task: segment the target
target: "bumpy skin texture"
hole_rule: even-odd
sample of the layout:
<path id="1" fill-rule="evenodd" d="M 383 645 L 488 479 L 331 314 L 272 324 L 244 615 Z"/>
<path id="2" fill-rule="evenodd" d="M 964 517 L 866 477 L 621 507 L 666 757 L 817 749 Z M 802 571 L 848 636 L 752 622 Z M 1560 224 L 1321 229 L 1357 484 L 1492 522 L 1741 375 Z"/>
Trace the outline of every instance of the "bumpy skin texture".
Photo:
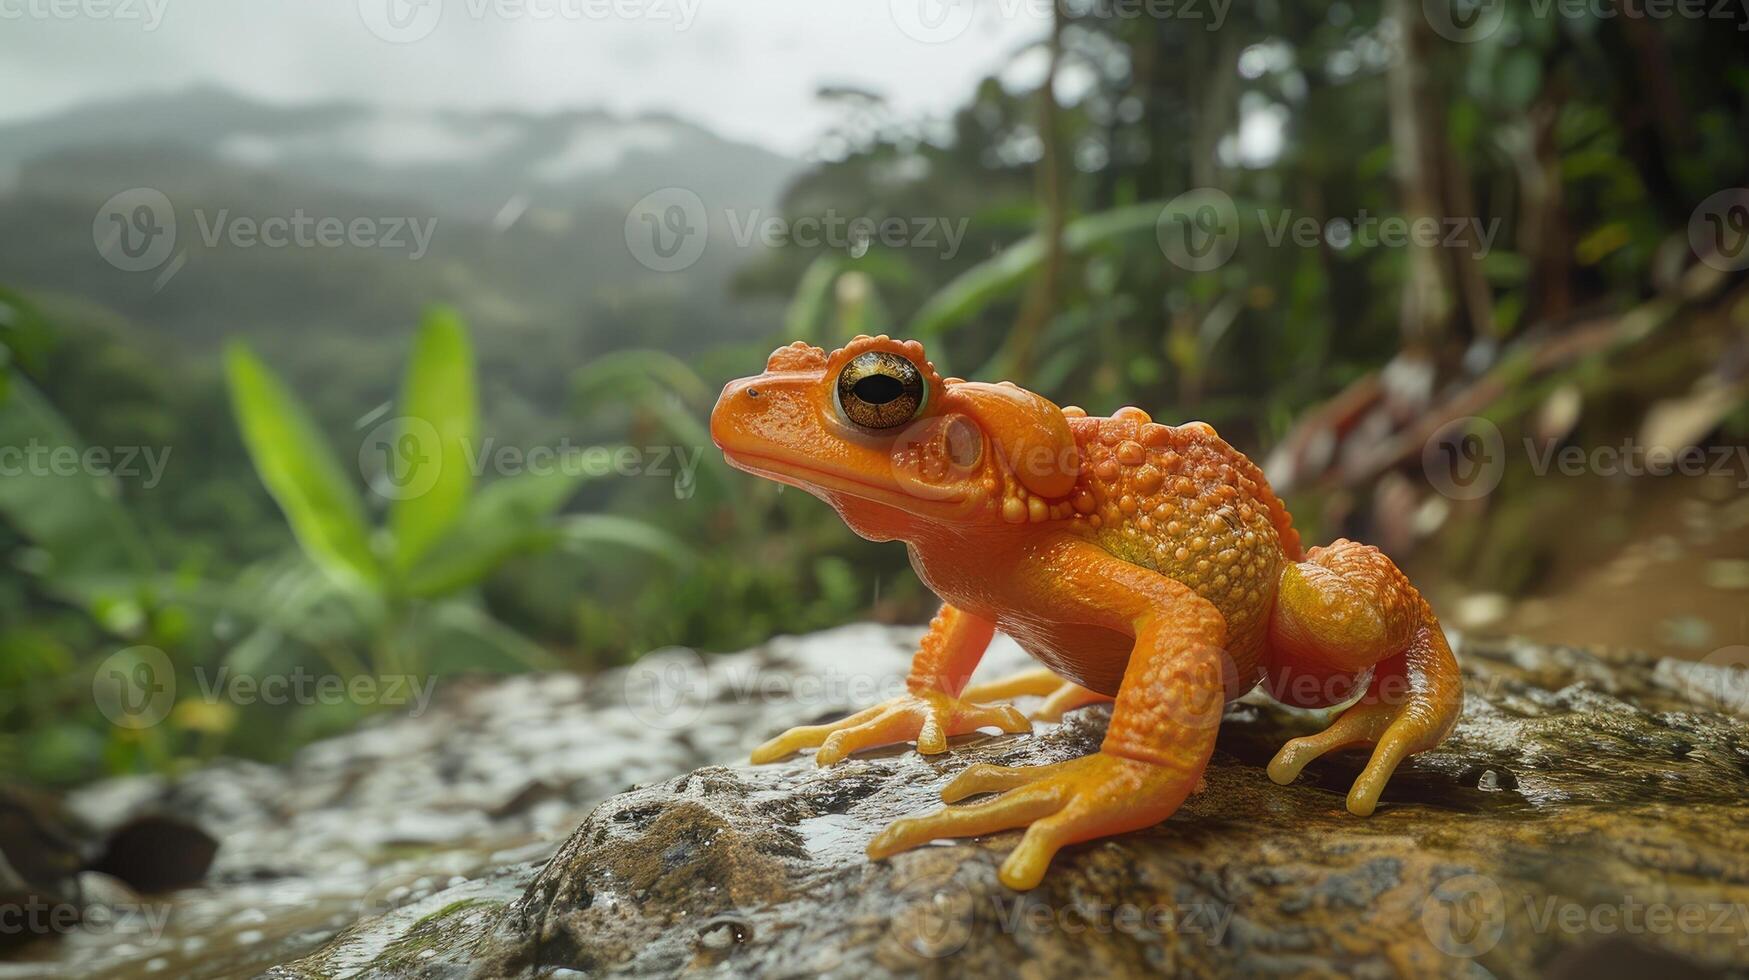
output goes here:
<path id="1" fill-rule="evenodd" d="M 920 753 L 943 753 L 949 736 L 988 727 L 1025 732 L 1029 722 L 1010 706 L 985 702 L 1029 693 L 1046 697 L 1041 719 L 1096 700 L 1115 700 L 1111 724 L 1099 754 L 1033 769 L 973 766 L 942 790 L 946 802 L 997 791 L 995 799 L 896 821 L 868 845 L 875 859 L 936 839 L 1029 828 L 1000 871 L 1004 883 L 1021 890 L 1038 884 L 1058 848 L 1151 825 L 1168 817 L 1197 786 L 1212 751 L 1223 704 L 1260 684 L 1279 700 L 1302 707 L 1330 706 L 1358 697 L 1323 733 L 1287 743 L 1268 767 L 1272 779 L 1286 784 L 1319 755 L 1341 748 L 1372 745 L 1372 757 L 1347 797 L 1350 811 L 1367 815 L 1400 761 L 1441 741 L 1457 719 L 1462 694 L 1455 661 L 1431 609 L 1391 561 L 1373 548 L 1343 539 L 1304 554 L 1290 517 L 1256 466 L 1203 423 L 1159 425 L 1135 407 L 1098 419 L 1013 386 L 941 378 L 917 343 L 862 336 L 832 354 L 800 342 L 772 353 L 765 373 L 726 385 L 711 420 L 713 439 L 737 468 L 809 491 L 834 507 L 854 531 L 873 540 L 903 540 L 921 579 L 945 601 L 914 658 L 907 695 L 833 723 L 789 730 L 755 750 L 754 762 L 769 762 L 810 746 L 823 766 L 861 749 L 914 739 Z M 983 685 L 966 685 L 996 629 L 1006 632 L 1047 668 Z"/>

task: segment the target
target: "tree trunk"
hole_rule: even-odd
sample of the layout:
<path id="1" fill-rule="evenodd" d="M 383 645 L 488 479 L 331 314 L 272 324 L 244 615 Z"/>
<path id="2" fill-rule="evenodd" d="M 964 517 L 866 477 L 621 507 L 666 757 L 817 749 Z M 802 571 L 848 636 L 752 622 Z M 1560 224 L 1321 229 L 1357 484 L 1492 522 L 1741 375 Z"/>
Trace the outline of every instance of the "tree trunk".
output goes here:
<path id="1" fill-rule="evenodd" d="M 1413 224 L 1441 218 L 1441 188 L 1439 147 L 1443 144 L 1443 114 L 1428 78 L 1427 65 L 1430 28 L 1416 0 L 1390 0 L 1389 9 L 1399 29 L 1398 48 L 1387 72 L 1388 99 L 1394 162 L 1405 218 Z M 1435 347 L 1446 332 L 1453 305 L 1449 266 L 1439 255 L 1439 245 L 1416 245 L 1412 239 L 1407 245 L 1407 272 L 1401 297 L 1400 318 L 1407 348 Z"/>

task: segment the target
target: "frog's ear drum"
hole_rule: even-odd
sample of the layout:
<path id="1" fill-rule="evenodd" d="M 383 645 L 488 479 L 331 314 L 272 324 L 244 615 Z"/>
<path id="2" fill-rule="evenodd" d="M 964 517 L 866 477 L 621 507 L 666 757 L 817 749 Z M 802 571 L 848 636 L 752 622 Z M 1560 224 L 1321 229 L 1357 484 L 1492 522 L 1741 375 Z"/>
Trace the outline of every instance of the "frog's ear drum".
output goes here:
<path id="1" fill-rule="evenodd" d="M 1006 382 L 994 384 L 963 382 L 951 385 L 948 396 L 962 411 L 976 419 L 1006 464 L 1029 492 L 1044 498 L 1059 498 L 1069 494 L 1075 485 L 1080 463 L 1076 442 L 1061 409 L 1046 398 Z"/>

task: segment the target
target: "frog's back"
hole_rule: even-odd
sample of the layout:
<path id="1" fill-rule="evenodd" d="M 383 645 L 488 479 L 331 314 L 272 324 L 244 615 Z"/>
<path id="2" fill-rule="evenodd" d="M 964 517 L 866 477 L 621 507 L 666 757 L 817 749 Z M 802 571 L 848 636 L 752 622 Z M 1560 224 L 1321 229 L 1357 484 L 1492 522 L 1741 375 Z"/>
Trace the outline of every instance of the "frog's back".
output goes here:
<path id="1" fill-rule="evenodd" d="M 1073 409 L 1066 410 L 1081 454 L 1081 478 L 1071 501 L 1075 514 L 1072 524 L 1111 554 L 1181 581 L 1215 605 L 1228 620 L 1229 642 L 1239 648 L 1254 648 L 1266 628 L 1282 561 L 1300 559 L 1300 542 L 1286 511 L 1255 464 L 1224 441 L 1205 422 L 1171 426 L 1153 423 L 1141 409 L 1125 408 L 1108 418 L 1079 417 Z"/>

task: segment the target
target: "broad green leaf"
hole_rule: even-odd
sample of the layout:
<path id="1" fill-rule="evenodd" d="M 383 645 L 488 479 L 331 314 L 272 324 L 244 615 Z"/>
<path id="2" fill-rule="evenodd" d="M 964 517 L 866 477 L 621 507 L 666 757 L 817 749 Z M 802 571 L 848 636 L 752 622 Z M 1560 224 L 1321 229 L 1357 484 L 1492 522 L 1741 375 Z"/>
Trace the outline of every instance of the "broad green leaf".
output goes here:
<path id="1" fill-rule="evenodd" d="M 684 567 L 693 563 L 697 556 L 691 548 L 664 529 L 640 520 L 609 514 L 580 514 L 564 519 L 561 523 L 558 534 L 562 546 L 568 551 L 582 555 L 593 554 L 600 545 L 624 547 L 660 558 L 676 566 Z"/>
<path id="2" fill-rule="evenodd" d="M 8 472 L 0 480 L 0 517 L 36 547 L 25 555 L 24 567 L 56 594 L 83 607 L 113 629 L 137 622 L 141 587 L 155 569 L 141 533 L 120 503 L 117 480 L 103 471 L 101 458 L 90 455 L 69 424 L 25 377 L 14 374 L 0 406 L 0 444 L 8 455 L 0 457 Z"/>
<path id="3" fill-rule="evenodd" d="M 307 561 L 284 564 L 277 562 L 245 570 L 223 593 L 219 608 L 240 611 L 256 621 L 256 628 L 231 647 L 225 658 L 226 664 L 244 674 L 261 674 L 277 668 L 277 659 L 294 650 L 288 639 L 315 649 L 329 640 L 321 632 L 341 625 L 331 613 L 323 615 L 321 607 L 336 596 L 333 580 Z"/>
<path id="4" fill-rule="evenodd" d="M 277 502 L 301 547 L 312 561 L 344 584 L 379 587 L 382 573 L 369 544 L 369 534 L 361 501 L 325 439 L 294 394 L 241 342 L 231 344 L 226 357 L 227 380 L 238 426 L 259 478 Z"/>
<path id="5" fill-rule="evenodd" d="M 586 414 L 611 402 L 642 401 L 653 393 L 671 394 L 690 404 L 707 404 L 714 393 L 692 367 L 673 355 L 659 350 L 634 349 L 614 352 L 597 357 L 573 373 L 571 387 L 578 410 Z"/>
<path id="6" fill-rule="evenodd" d="M 528 472 L 489 483 L 474 498 L 452 530 L 407 572 L 404 585 L 410 595 L 425 597 L 447 594 L 478 584 L 509 557 L 551 544 L 555 535 L 549 517 L 563 507 L 587 476 L 557 468 L 550 472 Z"/>
<path id="7" fill-rule="evenodd" d="M 473 354 L 465 326 L 453 310 L 439 308 L 428 312 L 415 340 L 400 398 L 399 427 L 390 444 L 400 494 L 396 492 L 389 514 L 398 570 L 407 570 L 454 525 L 468 502 L 474 478 L 469 453 L 474 452 L 478 418 Z"/>
<path id="8" fill-rule="evenodd" d="M 963 324 L 997 298 L 1015 293 L 1045 258 L 1044 236 L 1035 233 L 959 275 L 926 301 L 909 323 L 909 335 L 929 337 Z M 1123 206 L 1075 220 L 1064 229 L 1063 245 L 1068 254 L 1077 254 L 1109 240 L 1153 230 L 1165 204 L 1156 202 Z"/>

